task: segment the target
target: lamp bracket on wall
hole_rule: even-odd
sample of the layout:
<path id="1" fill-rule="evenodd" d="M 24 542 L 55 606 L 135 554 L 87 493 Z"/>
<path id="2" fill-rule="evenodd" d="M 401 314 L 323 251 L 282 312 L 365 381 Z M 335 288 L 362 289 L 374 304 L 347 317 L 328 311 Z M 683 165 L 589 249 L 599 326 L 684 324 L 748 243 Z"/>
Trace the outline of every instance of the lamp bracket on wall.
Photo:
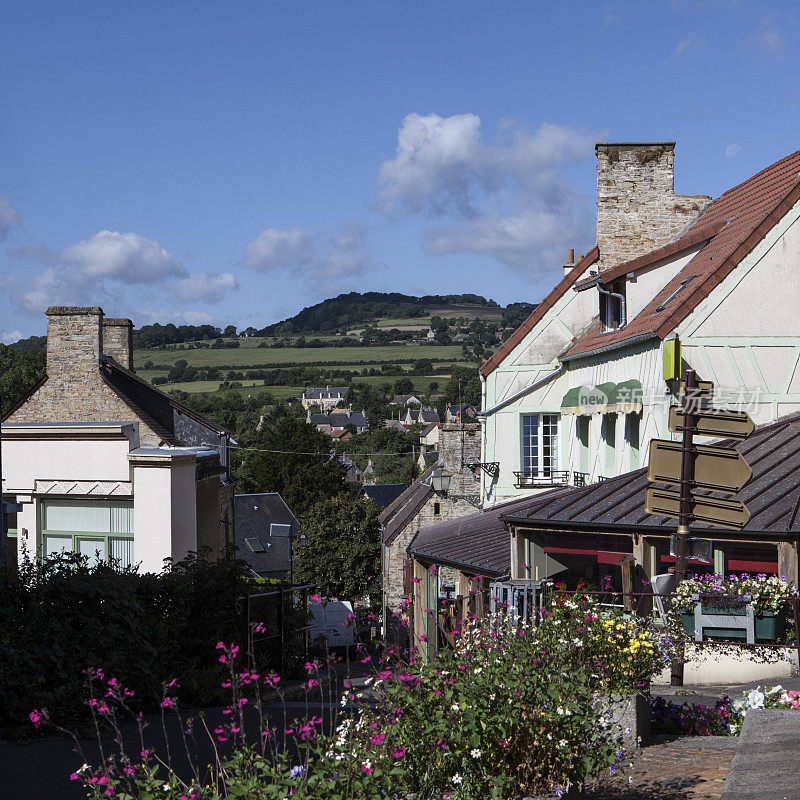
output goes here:
<path id="1" fill-rule="evenodd" d="M 476 469 L 481 468 L 489 476 L 495 480 L 499 475 L 500 467 L 500 462 L 475 462 L 466 464 L 465 466 L 474 472 Z"/>

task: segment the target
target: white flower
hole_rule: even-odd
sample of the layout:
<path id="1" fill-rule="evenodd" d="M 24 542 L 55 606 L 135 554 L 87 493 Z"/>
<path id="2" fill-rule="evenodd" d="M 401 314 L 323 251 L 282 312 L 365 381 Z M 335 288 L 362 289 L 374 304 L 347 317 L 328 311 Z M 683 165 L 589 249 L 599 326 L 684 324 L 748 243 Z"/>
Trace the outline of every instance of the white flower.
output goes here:
<path id="1" fill-rule="evenodd" d="M 477 759 L 481 757 L 482 753 L 481 749 L 475 748 L 470 751 L 470 756 L 471 754 L 472 758 Z"/>
<path id="2" fill-rule="evenodd" d="M 463 777 L 458 773 L 456 773 L 451 779 L 454 784 L 461 784 L 463 781 Z"/>
<path id="3" fill-rule="evenodd" d="M 562 715 L 565 713 L 563 708 L 562 706 L 558 706 L 556 710 L 557 714 Z"/>
<path id="4" fill-rule="evenodd" d="M 370 769 L 372 768 L 372 764 L 371 760 L 367 759 L 363 764 L 364 769 Z"/>
<path id="5" fill-rule="evenodd" d="M 83 772 L 86 770 L 90 769 L 90 766 L 86 763 L 84 763 L 81 767 L 79 771 L 79 772 Z"/>
<path id="6" fill-rule="evenodd" d="M 559 747 L 566 747 L 568 744 L 567 740 L 563 739 L 559 741 Z"/>
<path id="7" fill-rule="evenodd" d="M 167 791 L 169 791 L 171 787 L 170 786 L 168 783 L 166 783 L 162 785 L 162 790 Z"/>
<path id="8" fill-rule="evenodd" d="M 460 710 L 459 706 L 457 703 L 453 703 L 452 707 L 451 705 L 451 710 L 456 711 L 456 712 Z"/>
<path id="9" fill-rule="evenodd" d="M 762 692 L 756 689 L 749 692 L 747 698 L 747 704 L 750 709 L 763 708 L 765 696 Z"/>

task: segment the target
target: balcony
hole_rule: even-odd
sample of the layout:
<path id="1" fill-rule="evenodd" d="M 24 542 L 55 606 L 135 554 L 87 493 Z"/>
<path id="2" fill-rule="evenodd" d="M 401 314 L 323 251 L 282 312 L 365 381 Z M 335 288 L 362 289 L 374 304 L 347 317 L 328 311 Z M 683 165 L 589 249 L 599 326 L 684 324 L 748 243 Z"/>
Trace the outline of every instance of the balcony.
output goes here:
<path id="1" fill-rule="evenodd" d="M 515 480 L 514 484 L 515 488 L 533 488 L 542 486 L 565 485 L 569 485 L 570 479 L 570 474 L 569 470 L 551 470 L 537 472 L 529 471 L 514 471 Z"/>

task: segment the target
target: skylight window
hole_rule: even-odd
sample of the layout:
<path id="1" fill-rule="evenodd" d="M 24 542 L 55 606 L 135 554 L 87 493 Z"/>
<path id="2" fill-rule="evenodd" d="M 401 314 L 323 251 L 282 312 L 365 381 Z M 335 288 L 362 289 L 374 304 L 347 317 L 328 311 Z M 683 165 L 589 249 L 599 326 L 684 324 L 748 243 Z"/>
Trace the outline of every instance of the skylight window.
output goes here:
<path id="1" fill-rule="evenodd" d="M 663 311 L 667 306 L 696 276 L 690 276 L 690 277 L 682 281 L 664 301 L 656 307 L 655 311 L 658 312 Z"/>
<path id="2" fill-rule="evenodd" d="M 244 540 L 253 553 L 262 553 L 267 551 L 263 543 L 257 538 L 247 538 Z"/>

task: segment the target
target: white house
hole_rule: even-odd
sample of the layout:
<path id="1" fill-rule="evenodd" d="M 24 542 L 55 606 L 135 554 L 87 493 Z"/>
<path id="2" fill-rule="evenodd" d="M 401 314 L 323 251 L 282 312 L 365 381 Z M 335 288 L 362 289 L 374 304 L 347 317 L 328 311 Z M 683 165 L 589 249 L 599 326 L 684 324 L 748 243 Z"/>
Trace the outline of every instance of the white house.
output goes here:
<path id="1" fill-rule="evenodd" d="M 682 352 L 682 367 L 695 369 L 701 379 L 715 382 L 715 404 L 743 406 L 759 424 L 800 410 L 800 183 L 800 151 L 788 156 L 717 198 L 676 196 L 673 189 L 674 143 L 598 144 L 597 246 L 575 263 L 567 264 L 563 278 L 516 332 L 481 367 L 484 424 L 482 462 L 500 464 L 495 478 L 484 473 L 482 492 L 485 505 L 560 485 L 589 483 L 644 466 L 651 438 L 675 438 L 667 429 L 668 406 L 677 402 L 679 388 L 673 352 Z"/>
<path id="2" fill-rule="evenodd" d="M 21 504 L 21 510 L 9 518 L 10 536 L 17 539 L 18 558 L 69 550 L 118 559 L 124 564 L 141 564 L 142 571 L 160 571 L 165 558 L 179 559 L 206 546 L 215 557 L 233 542 L 233 487 L 228 474 L 228 433 L 137 377 L 132 369 L 132 324 L 129 320 L 107 319 L 100 308 L 51 307 L 47 312 L 47 375 L 2 423 L 3 498 Z"/>
<path id="3" fill-rule="evenodd" d="M 308 410 L 314 407 L 321 409 L 323 413 L 326 413 L 345 401 L 350 387 L 335 387 L 327 386 L 325 387 L 310 387 L 306 389 L 301 398 L 301 403 L 304 409 Z"/>

